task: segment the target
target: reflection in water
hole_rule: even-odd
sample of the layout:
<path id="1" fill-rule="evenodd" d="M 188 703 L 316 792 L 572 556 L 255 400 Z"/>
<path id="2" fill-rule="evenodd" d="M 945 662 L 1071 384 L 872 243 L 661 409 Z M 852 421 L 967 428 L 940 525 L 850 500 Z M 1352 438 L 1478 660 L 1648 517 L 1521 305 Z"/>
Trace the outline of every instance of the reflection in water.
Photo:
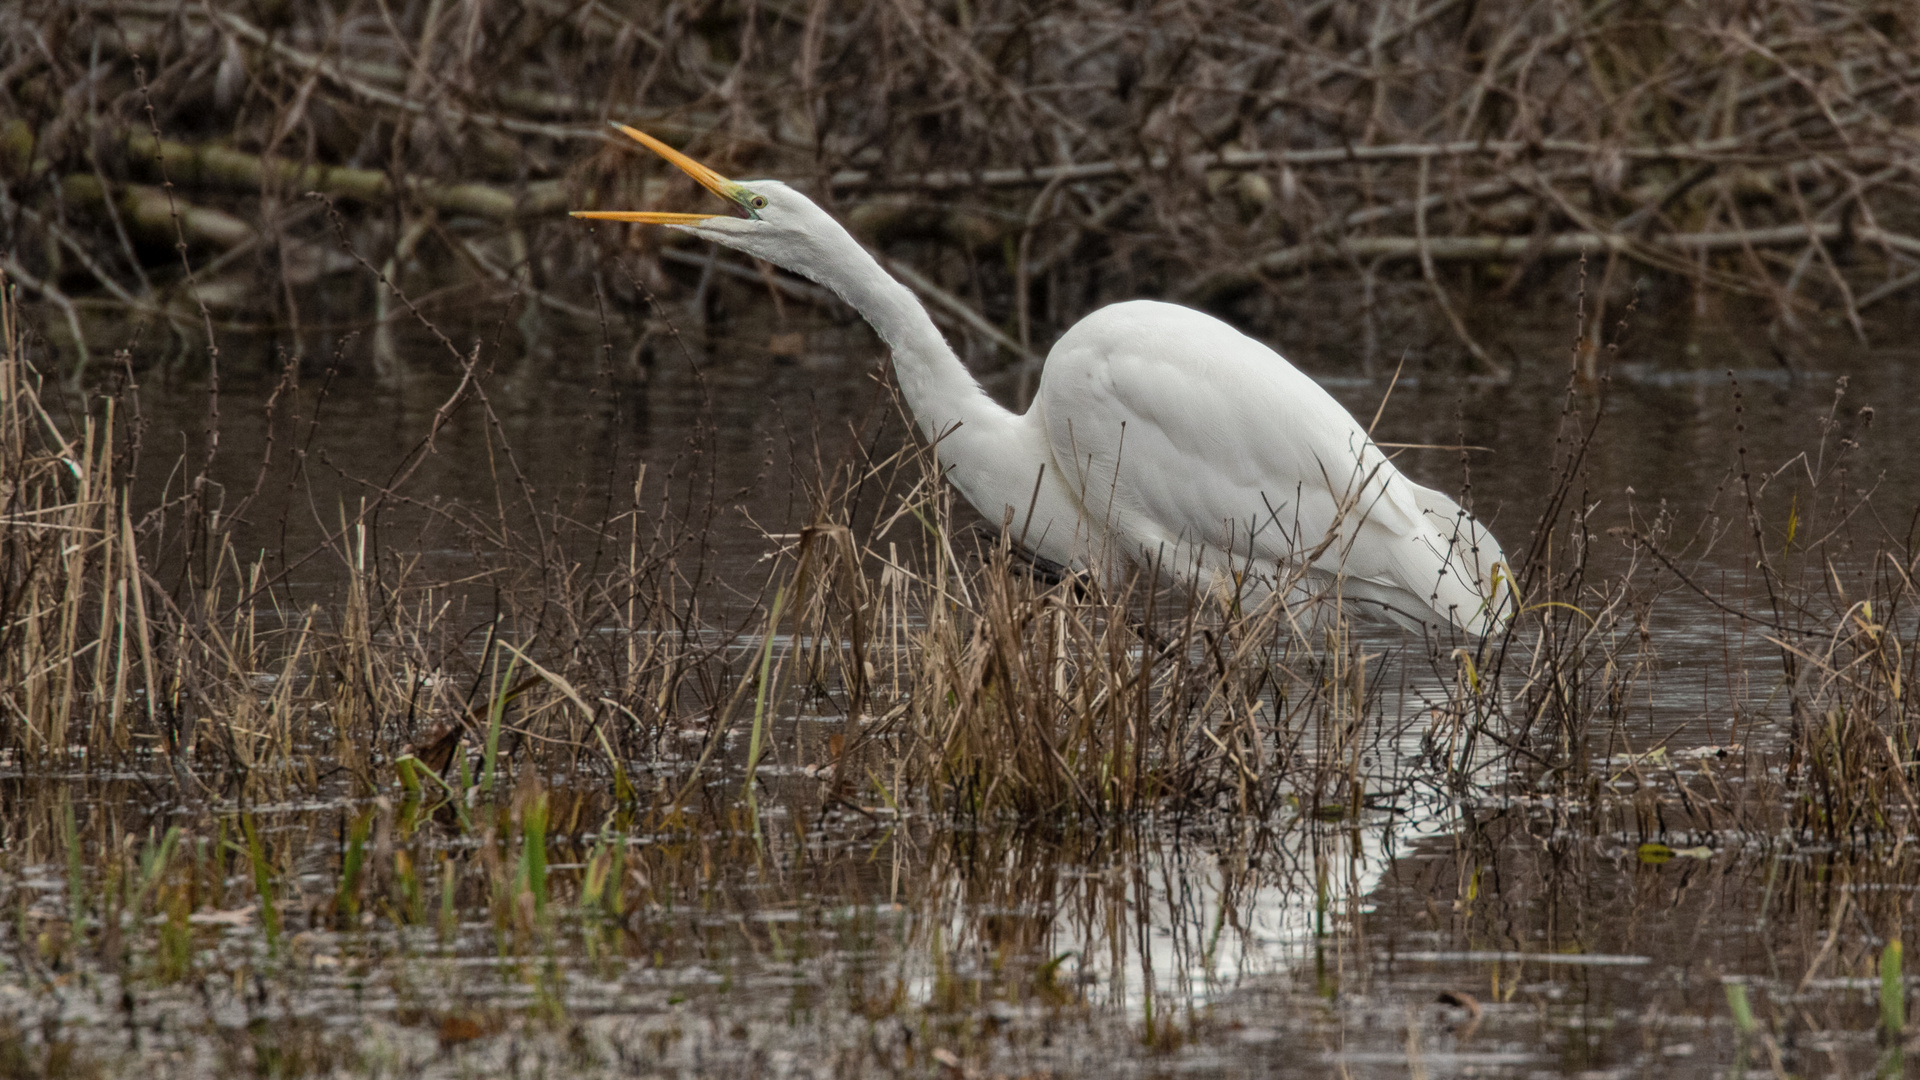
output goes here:
<path id="1" fill-rule="evenodd" d="M 1360 821 L 1318 821 L 1310 818 L 1258 828 L 1242 823 L 1240 834 L 1207 839 L 1181 835 L 1138 840 L 1126 856 L 1102 872 L 1089 871 L 1061 883 L 1045 948 L 1085 985 L 1089 1000 L 1120 1007 L 1140 1018 L 1150 1017 L 1156 1007 L 1189 1017 L 1229 1001 L 1246 986 L 1307 976 L 1325 992 L 1337 992 L 1371 896 L 1395 858 L 1416 843 L 1452 833 L 1451 806 L 1439 792 L 1407 789 L 1397 795 L 1412 808 L 1393 814 L 1369 813 Z"/>
<path id="2" fill-rule="evenodd" d="M 617 1067 L 667 1075 L 880 1076 L 951 1068 L 978 1075 L 1102 1076 L 1113 1070 L 1212 1076 L 1439 1075 L 1718 1075 L 1745 1051 L 1726 1014 L 1723 979 L 1739 980 L 1759 1007 L 1791 1002 L 1806 1032 L 1797 1044 L 1772 1047 L 1789 1070 L 1873 1062 L 1873 1006 L 1858 956 L 1825 945 L 1846 909 L 1867 926 L 1898 928 L 1905 901 L 1876 883 L 1899 880 L 1911 855 L 1869 865 L 1790 850 L 1706 851 L 1650 863 L 1544 802 L 1481 810 L 1406 791 L 1427 809 L 1340 821 L 1161 824 L 1100 835 L 1046 836 L 1029 827 L 955 829 L 951 823 L 844 812 L 802 832 L 775 828 L 759 853 L 738 837 L 666 833 L 626 837 L 617 902 L 591 892 L 592 871 L 610 833 L 555 835 L 548 916 L 490 912 L 480 867 L 513 851 L 466 845 L 389 803 L 374 808 L 364 925 L 335 925 L 331 897 L 341 827 L 361 806 L 259 809 L 253 819 L 294 869 L 281 896 L 284 933 L 270 946 L 245 882 L 217 845 L 186 840 L 180 874 L 160 881 L 155 918 L 166 923 L 173 885 L 199 880 L 207 901 L 180 925 L 191 952 L 135 937 L 117 964 L 48 967 L 55 945 L 12 937 L 3 1002 L 16 1027 L 65 1034 L 108 1058 L 171 1062 L 164 1075 L 193 1075 L 294 1058 L 345 1074 L 476 1075 L 517 1068 L 569 1075 Z M 56 810 L 61 785 L 6 781 L 9 832 L 27 846 L 13 924 L 55 934 L 65 914 L 62 856 L 26 824 Z M 553 791 L 554 819 L 607 820 L 603 793 Z M 241 832 L 227 814 L 190 823 L 202 837 Z M 101 806 L 131 806 L 121 780 L 96 784 Z M 443 879 L 453 906 L 435 913 Z"/>

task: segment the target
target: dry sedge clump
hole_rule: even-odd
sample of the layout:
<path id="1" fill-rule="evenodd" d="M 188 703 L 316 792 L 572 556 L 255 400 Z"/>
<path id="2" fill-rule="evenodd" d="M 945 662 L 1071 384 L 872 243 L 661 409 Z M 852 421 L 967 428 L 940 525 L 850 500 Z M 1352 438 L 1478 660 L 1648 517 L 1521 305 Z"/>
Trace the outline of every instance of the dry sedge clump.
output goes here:
<path id="1" fill-rule="evenodd" d="M 1521 614 L 1488 641 L 1369 636 L 1322 605 L 1254 607 L 1145 577 L 1116 594 L 1026 565 L 1010 538 L 954 526 L 950 492 L 916 450 L 817 467 L 807 523 L 781 543 L 744 610 L 721 599 L 742 585 L 712 580 L 697 483 L 648 489 L 643 466 L 585 509 L 508 506 L 453 508 L 438 515 L 473 559 L 454 577 L 375 527 L 381 503 L 402 501 L 412 468 L 462 409 L 493 415 L 486 377 L 471 365 L 380 494 L 345 509 L 310 551 L 243 559 L 232 536 L 254 493 L 235 505 L 183 460 L 174 498 L 135 518 L 126 488 L 129 404 L 109 396 L 70 420 L 48 411 L 12 306 L 7 308 L 1 745 L 19 769 L 132 769 L 190 802 L 401 792 L 454 813 L 549 786 L 600 789 L 634 821 L 745 823 L 758 836 L 763 796 L 825 812 L 932 812 L 967 818 L 1104 822 L 1158 810 L 1353 814 L 1371 804 L 1368 761 L 1415 730 L 1437 777 L 1462 791 L 1499 785 L 1599 798 L 1625 775 L 1644 782 L 1638 828 L 1732 815 L 1754 833 L 1895 834 L 1911 807 L 1912 550 L 1874 517 L 1846 471 L 1864 416 L 1848 417 L 1837 394 L 1825 444 L 1768 474 L 1744 463 L 1697 526 L 1671 511 L 1596 535 L 1584 460 L 1605 426 L 1605 401 L 1571 376 L 1556 453 L 1556 486 L 1530 536 L 1510 541 Z M 1652 613 L 1672 597 L 1722 613 L 1739 677 L 1725 702 L 1740 763 L 1783 764 L 1707 792 L 1678 777 L 1681 811 L 1647 775 L 1665 749 L 1632 733 L 1658 700 L 1660 648 Z M 1754 580 L 1709 591 L 1692 569 L 1727 548 L 1752 552 Z M 338 585 L 324 598 L 291 587 L 293 571 L 324 563 Z M 1604 575 L 1591 570 L 1597 545 L 1622 544 L 1632 557 Z"/>
<path id="2" fill-rule="evenodd" d="M 811 521 L 778 556 L 748 617 L 729 624 L 683 506 L 643 503 L 644 469 L 601 523 L 535 516 L 521 525 L 476 509 L 448 513 L 476 561 L 458 579 L 433 577 L 423 557 L 373 533 L 377 503 L 393 499 L 447 417 L 467 408 L 492 414 L 483 378 L 469 371 L 382 496 L 346 509 L 311 552 L 243 559 L 232 537 L 250 502 L 230 504 L 201 470 L 151 513 L 130 512 L 115 401 L 107 398 L 72 431 L 47 410 L 16 325 L 8 360 L 6 749 L 21 767 L 42 771 L 78 752 L 88 768 L 131 768 L 169 786 L 178 798 L 255 800 L 401 789 L 458 807 L 541 776 L 604 786 L 629 813 L 728 818 L 734 798 L 714 802 L 708 785 L 732 775 L 751 815 L 763 766 L 815 773 L 818 804 L 1098 820 L 1169 806 L 1361 805 L 1354 772 L 1380 692 L 1349 626 L 1273 606 L 1247 614 L 1161 581 L 1109 597 L 1074 579 L 1047 585 L 1001 542 L 953 529 L 950 497 L 923 454 L 905 452 L 824 472 Z M 289 575 L 323 561 L 339 583 L 326 603 L 297 599 Z M 795 734 L 795 717 L 836 717 L 824 745 Z M 860 491 L 890 491 L 879 515 L 853 516 Z"/>

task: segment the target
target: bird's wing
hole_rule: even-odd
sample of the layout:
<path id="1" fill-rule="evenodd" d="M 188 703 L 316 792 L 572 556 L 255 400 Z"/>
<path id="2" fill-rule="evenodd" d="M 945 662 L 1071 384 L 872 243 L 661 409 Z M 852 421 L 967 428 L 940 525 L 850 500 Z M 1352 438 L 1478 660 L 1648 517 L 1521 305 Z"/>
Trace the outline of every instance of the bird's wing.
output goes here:
<path id="1" fill-rule="evenodd" d="M 1041 391 L 1053 454 L 1090 514 L 1104 518 L 1112 534 L 1140 546 L 1135 556 L 1173 556 L 1197 545 L 1240 558 L 1285 564 L 1315 551 L 1314 566 L 1425 596 L 1433 591 L 1432 541 L 1418 542 L 1429 530 L 1413 485 L 1398 473 L 1345 408 L 1276 353 L 1212 317 L 1179 306 L 1143 301 L 1114 305 L 1093 314 L 1065 334 L 1048 358 Z"/>
<path id="2" fill-rule="evenodd" d="M 1433 606 L 1440 610 L 1453 609 L 1459 616 L 1459 621 L 1483 635 L 1505 618 L 1513 585 L 1502 548 L 1490 530 L 1446 494 L 1407 481 L 1430 537 L 1421 543 L 1432 548 L 1448 573 L 1436 576 Z"/>

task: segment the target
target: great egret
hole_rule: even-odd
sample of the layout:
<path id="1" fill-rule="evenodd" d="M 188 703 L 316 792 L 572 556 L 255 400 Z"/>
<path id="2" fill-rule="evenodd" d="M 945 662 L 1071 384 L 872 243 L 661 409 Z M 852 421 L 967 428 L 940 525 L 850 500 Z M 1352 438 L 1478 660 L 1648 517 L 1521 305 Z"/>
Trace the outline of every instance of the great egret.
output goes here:
<path id="1" fill-rule="evenodd" d="M 1280 587 L 1300 595 L 1328 593 L 1409 628 L 1453 628 L 1483 636 L 1502 625 L 1512 604 L 1502 552 L 1495 538 L 1450 497 L 1406 479 L 1342 405 L 1275 352 L 1206 314 L 1169 303 L 1131 300 L 1097 310 L 1066 331 L 1049 354 L 1031 407 L 1017 415 L 995 403 L 967 371 L 915 297 L 823 209 L 779 180 L 734 182 L 635 128 L 614 125 L 732 204 L 730 214 L 579 210 L 574 217 L 672 226 L 783 267 L 829 288 L 863 316 L 892 350 L 899 387 L 951 482 L 987 520 L 1004 526 L 1030 554 L 1116 582 L 1135 568 L 1192 576 L 1204 587 L 1232 589 L 1243 603 Z"/>

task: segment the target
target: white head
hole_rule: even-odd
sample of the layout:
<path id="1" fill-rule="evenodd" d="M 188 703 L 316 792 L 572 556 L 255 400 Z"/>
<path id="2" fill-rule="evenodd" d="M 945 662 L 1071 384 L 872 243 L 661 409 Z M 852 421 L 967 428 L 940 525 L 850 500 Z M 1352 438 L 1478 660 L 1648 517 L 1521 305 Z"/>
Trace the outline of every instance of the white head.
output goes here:
<path id="1" fill-rule="evenodd" d="M 573 217 L 670 226 L 725 245 L 818 280 L 835 264 L 835 254 L 844 259 L 844 245 L 853 242 L 843 228 L 807 197 L 778 180 L 733 181 L 637 129 L 617 123 L 612 126 L 663 157 L 730 204 L 730 213 L 715 214 L 644 211 L 573 211 Z"/>

